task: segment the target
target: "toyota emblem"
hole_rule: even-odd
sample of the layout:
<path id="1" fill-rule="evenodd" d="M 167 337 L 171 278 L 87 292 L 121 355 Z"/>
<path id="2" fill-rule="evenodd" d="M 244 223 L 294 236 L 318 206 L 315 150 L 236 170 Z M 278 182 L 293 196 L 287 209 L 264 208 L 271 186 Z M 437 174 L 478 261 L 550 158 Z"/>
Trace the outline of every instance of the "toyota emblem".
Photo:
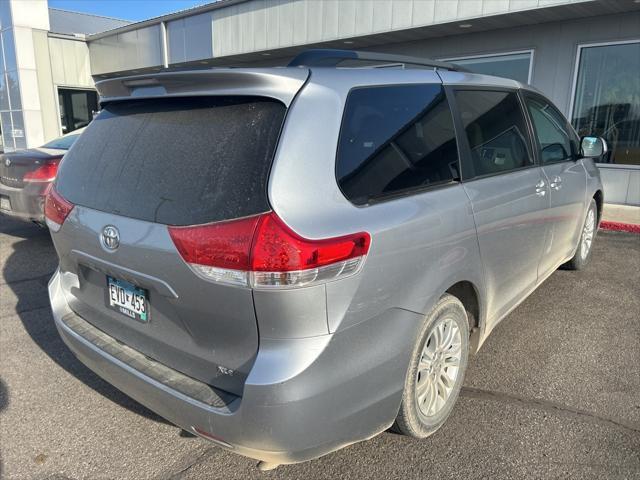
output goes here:
<path id="1" fill-rule="evenodd" d="M 118 248 L 120 241 L 120 237 L 118 229 L 114 226 L 108 225 L 103 228 L 101 236 L 102 243 L 104 247 L 110 250 L 114 250 Z"/>
<path id="2" fill-rule="evenodd" d="M 5 166 L 8 167 L 11 165 L 11 161 L 9 157 L 5 158 Z"/>

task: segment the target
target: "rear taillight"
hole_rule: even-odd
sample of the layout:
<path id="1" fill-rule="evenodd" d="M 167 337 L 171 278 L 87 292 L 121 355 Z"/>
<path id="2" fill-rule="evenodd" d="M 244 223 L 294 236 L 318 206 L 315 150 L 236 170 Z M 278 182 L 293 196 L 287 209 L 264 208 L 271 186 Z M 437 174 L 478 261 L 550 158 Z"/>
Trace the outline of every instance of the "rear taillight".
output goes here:
<path id="1" fill-rule="evenodd" d="M 259 215 L 238 220 L 188 227 L 169 227 L 169 232 L 175 245 L 182 257 L 197 274 L 208 279 L 238 285 L 248 285 L 248 271 L 250 267 L 250 258 L 251 246 L 256 227 L 261 218 Z"/>
<path id="2" fill-rule="evenodd" d="M 272 212 L 237 220 L 190 227 L 169 227 L 169 233 L 182 257 L 196 273 L 206 279 L 226 283 L 264 289 L 279 288 L 293 288 L 331 281 L 351 275 L 360 270 L 370 245 L 370 235 L 365 232 L 328 239 L 312 240 L 299 237 Z"/>
<path id="3" fill-rule="evenodd" d="M 25 174 L 23 180 L 25 182 L 50 182 L 54 180 L 57 174 L 60 158 L 55 160 L 50 160 L 40 166 L 35 170 L 32 171 Z"/>
<path id="4" fill-rule="evenodd" d="M 50 186 L 46 195 L 45 200 L 44 211 L 47 225 L 51 231 L 56 232 L 60 229 L 65 220 L 74 207 L 74 205 L 68 201 L 58 193 L 54 187 Z"/>

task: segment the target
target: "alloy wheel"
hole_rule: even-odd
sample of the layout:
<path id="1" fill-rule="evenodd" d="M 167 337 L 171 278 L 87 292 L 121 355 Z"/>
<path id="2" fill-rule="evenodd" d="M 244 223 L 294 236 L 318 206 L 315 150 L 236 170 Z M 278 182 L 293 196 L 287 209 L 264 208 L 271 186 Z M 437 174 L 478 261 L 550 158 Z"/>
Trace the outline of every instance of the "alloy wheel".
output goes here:
<path id="1" fill-rule="evenodd" d="M 595 213 L 593 209 L 590 209 L 587 214 L 587 215 L 583 229 L 581 243 L 581 253 L 582 260 L 585 260 L 590 250 L 593 241 L 595 230 Z"/>
<path id="2" fill-rule="evenodd" d="M 417 404 L 421 413 L 425 416 L 430 417 L 437 414 L 446 404 L 456 383 L 460 370 L 460 365 L 462 357 L 462 339 L 460 329 L 454 320 L 450 318 L 441 318 L 433 327 L 424 345 L 418 366 L 415 392 Z"/>

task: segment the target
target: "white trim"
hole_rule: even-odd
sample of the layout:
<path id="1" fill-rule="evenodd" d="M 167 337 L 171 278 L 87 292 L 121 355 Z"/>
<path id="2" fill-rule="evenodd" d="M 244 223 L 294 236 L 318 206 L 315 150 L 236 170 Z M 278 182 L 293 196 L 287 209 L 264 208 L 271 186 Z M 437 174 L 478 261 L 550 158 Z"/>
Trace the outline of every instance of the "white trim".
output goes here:
<path id="1" fill-rule="evenodd" d="M 587 43 L 579 44 L 577 46 L 573 75 L 572 86 L 570 96 L 569 108 L 567 112 L 566 117 L 573 126 L 573 112 L 575 105 L 575 101 L 579 68 L 582 51 L 585 48 L 620 45 L 640 43 L 640 37 L 639 39 L 602 42 Z"/>
<path id="2" fill-rule="evenodd" d="M 162 21 L 160 24 L 161 30 L 161 44 L 163 64 L 164 69 L 169 67 L 169 63 L 168 38 L 168 34 L 167 30 L 166 21 Z"/>
<path id="3" fill-rule="evenodd" d="M 535 48 L 530 49 L 511 51 L 489 53 L 454 57 L 449 58 L 449 57 L 440 59 L 440 60 L 454 63 L 460 60 L 469 60 L 486 58 L 506 56 L 515 55 L 528 54 L 530 55 L 530 59 L 527 83 L 531 84 L 533 76 L 534 61 L 535 53 Z"/>

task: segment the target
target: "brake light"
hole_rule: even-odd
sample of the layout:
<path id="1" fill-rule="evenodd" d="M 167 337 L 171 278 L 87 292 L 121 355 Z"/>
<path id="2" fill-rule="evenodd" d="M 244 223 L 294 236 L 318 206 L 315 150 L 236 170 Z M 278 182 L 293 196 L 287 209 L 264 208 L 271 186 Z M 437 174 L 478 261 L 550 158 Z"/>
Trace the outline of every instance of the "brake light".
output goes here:
<path id="1" fill-rule="evenodd" d="M 185 262 L 198 274 L 207 279 L 238 285 L 248 285 L 248 278 L 247 271 L 249 271 L 251 246 L 255 229 L 261 217 L 254 216 L 238 220 L 222 222 L 190 227 L 169 227 L 169 232 L 175 245 Z"/>
<path id="2" fill-rule="evenodd" d="M 57 174 L 58 167 L 60 159 L 50 160 L 40 166 L 36 170 L 25 173 L 23 180 L 26 182 L 50 182 L 54 180 Z"/>
<path id="3" fill-rule="evenodd" d="M 49 186 L 45 199 L 44 211 L 47 225 L 51 231 L 56 232 L 60 229 L 65 220 L 74 207 L 74 205 L 61 196 L 53 186 Z"/>
<path id="4" fill-rule="evenodd" d="M 365 232 L 328 239 L 312 240 L 299 236 L 281 221 L 274 212 L 237 220 L 190 227 L 169 227 L 169 232 L 181 256 L 197 274 L 208 280 L 257 288 L 293 288 L 331 281 L 357 273 L 362 266 L 370 245 L 370 235 Z"/>

